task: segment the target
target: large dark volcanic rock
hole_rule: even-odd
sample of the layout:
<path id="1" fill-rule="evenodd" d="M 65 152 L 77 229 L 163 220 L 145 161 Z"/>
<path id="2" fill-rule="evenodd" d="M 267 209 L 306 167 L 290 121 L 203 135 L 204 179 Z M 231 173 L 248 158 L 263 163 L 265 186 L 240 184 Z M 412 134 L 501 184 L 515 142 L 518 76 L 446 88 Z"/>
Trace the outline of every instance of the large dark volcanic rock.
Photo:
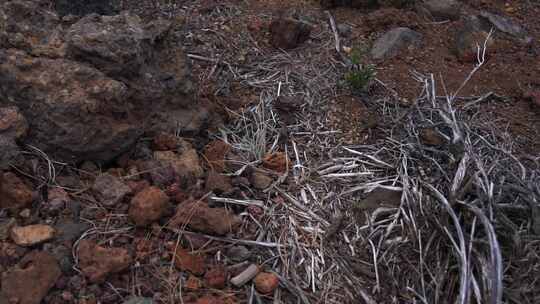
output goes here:
<path id="1" fill-rule="evenodd" d="M 18 108 L 13 107 L 0 108 L 0 170 L 3 170 L 7 169 L 10 163 L 18 154 L 19 149 L 16 142 L 26 135 L 28 129 L 26 120 L 20 112 Z"/>
<path id="2" fill-rule="evenodd" d="M 53 12 L 41 9 L 35 1 L 9 1 L 4 3 L 0 2 L 0 48 L 16 48 L 32 54 L 38 56 L 42 55 L 50 57 L 57 57 L 62 56 L 63 52 L 62 48 L 64 44 L 61 40 L 61 30 L 59 17 Z"/>
<path id="3" fill-rule="evenodd" d="M 29 122 L 30 128 L 26 141 L 43 149 L 66 161 L 75 161 L 82 159 L 108 160 L 129 148 L 142 133 L 142 129 L 128 122 L 127 118 L 129 106 L 127 102 L 128 91 L 126 85 L 107 76 L 95 69 L 66 59 L 34 58 L 19 49 L 0 50 L 0 94 L 19 107 Z"/>
<path id="4" fill-rule="evenodd" d="M 164 20 L 156 20 L 144 24 L 139 17 L 125 13 L 113 16 L 88 15 L 75 22 L 63 23 L 56 14 L 40 7 L 32 1 L 10 1 L 0 5 L 0 107 L 16 106 L 29 123 L 28 135 L 20 140 L 24 143 L 36 146 L 56 159 L 69 162 L 88 160 L 102 163 L 107 162 L 128 150 L 143 133 L 150 135 L 157 131 L 197 134 L 206 125 L 209 116 L 208 112 L 194 101 L 192 96 L 194 91 L 187 59 L 181 47 L 181 41 L 171 33 L 172 24 Z"/>
<path id="5" fill-rule="evenodd" d="M 96 13 L 102 15 L 113 15 L 119 12 L 114 1 L 108 0 L 54 0 L 55 8 L 60 16 L 70 15 L 78 15 L 83 16 L 92 13 Z"/>

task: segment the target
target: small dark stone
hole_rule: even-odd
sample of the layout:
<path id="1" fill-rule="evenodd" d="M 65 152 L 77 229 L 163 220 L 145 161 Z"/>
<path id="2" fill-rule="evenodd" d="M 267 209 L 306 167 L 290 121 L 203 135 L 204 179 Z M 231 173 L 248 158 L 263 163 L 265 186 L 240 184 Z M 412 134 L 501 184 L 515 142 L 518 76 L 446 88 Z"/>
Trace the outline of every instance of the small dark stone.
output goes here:
<path id="1" fill-rule="evenodd" d="M 51 252 L 58 262 L 61 270 L 63 274 L 69 274 L 73 273 L 73 267 L 74 263 L 73 261 L 71 249 L 63 245 L 58 246 L 50 244 L 51 245 L 47 247 L 52 247 L 47 251 Z"/>
<path id="2" fill-rule="evenodd" d="M 247 247 L 243 246 L 232 246 L 227 252 L 228 257 L 233 261 L 236 262 L 242 262 L 249 259 L 251 256 L 251 252 Z"/>
<path id="3" fill-rule="evenodd" d="M 86 283 L 84 278 L 81 276 L 78 275 L 71 277 L 68 282 L 68 285 L 70 289 L 76 291 L 80 291 Z"/>
<path id="4" fill-rule="evenodd" d="M 300 44 L 308 40 L 311 32 L 311 26 L 305 23 L 291 19 L 280 18 L 275 20 L 270 24 L 271 40 L 272 45 L 276 48 L 287 49 L 291 49 L 295 48 Z"/>
<path id="5" fill-rule="evenodd" d="M 337 30 L 340 36 L 341 35 L 343 37 L 350 37 L 352 32 L 352 28 L 350 25 L 346 24 L 338 24 L 337 26 Z"/>
<path id="6" fill-rule="evenodd" d="M 434 128 L 426 128 L 421 130 L 420 134 L 420 138 L 423 144 L 431 146 L 439 146 L 443 145 L 446 141 L 444 137 Z"/>
<path id="7" fill-rule="evenodd" d="M 56 234 L 56 239 L 61 242 L 66 242 L 71 244 L 79 238 L 86 230 L 90 229 L 90 225 L 85 223 L 77 222 L 71 220 L 67 220 L 59 223 L 55 226 L 56 231 L 57 235 Z"/>

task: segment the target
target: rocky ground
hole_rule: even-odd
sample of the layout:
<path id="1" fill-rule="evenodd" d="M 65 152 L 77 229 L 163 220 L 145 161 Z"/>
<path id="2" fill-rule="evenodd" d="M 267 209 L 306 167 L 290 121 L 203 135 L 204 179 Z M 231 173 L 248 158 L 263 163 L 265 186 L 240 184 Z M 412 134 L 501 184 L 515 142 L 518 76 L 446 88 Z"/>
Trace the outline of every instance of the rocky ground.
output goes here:
<path id="1" fill-rule="evenodd" d="M 344 1 L 212 1 L 39 1 L 7 0 L 0 5 L 0 304 L 67 303 L 455 303 L 537 303 L 540 223 L 538 158 L 540 122 L 540 25 L 535 21 L 540 9 L 538 1 L 458 0 Z"/>

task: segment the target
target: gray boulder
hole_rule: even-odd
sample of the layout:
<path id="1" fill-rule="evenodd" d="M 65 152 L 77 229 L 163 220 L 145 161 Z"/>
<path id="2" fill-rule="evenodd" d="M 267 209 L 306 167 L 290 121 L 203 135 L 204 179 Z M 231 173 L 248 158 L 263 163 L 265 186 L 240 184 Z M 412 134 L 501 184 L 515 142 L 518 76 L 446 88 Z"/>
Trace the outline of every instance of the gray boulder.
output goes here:
<path id="1" fill-rule="evenodd" d="M 480 13 L 480 18 L 489 23 L 489 25 L 502 32 L 510 35 L 521 40 L 526 43 L 530 43 L 532 41 L 532 37 L 530 37 L 525 29 L 518 23 L 507 17 L 501 16 L 484 11 Z"/>
<path id="2" fill-rule="evenodd" d="M 108 75 L 131 78 L 139 76 L 143 67 L 153 54 L 153 45 L 158 37 L 162 37 L 170 27 L 170 23 L 165 20 L 157 30 L 147 32 L 139 17 L 125 13 L 120 15 L 106 16 L 92 14 L 82 18 L 68 29 L 66 33 L 67 50 L 70 57 L 78 61 L 86 62 Z"/>
<path id="3" fill-rule="evenodd" d="M 456 20 L 460 18 L 462 5 L 459 1 L 455 0 L 427 0 L 419 3 L 417 7 L 420 12 L 425 14 L 436 21 L 451 20 Z"/>
<path id="4" fill-rule="evenodd" d="M 396 56 L 404 49 L 412 47 L 416 47 L 420 46 L 423 36 L 419 33 L 408 28 L 400 27 L 391 30 L 386 33 L 375 41 L 374 45 L 371 51 L 371 55 L 373 58 L 378 60 L 383 59 L 388 59 Z"/>

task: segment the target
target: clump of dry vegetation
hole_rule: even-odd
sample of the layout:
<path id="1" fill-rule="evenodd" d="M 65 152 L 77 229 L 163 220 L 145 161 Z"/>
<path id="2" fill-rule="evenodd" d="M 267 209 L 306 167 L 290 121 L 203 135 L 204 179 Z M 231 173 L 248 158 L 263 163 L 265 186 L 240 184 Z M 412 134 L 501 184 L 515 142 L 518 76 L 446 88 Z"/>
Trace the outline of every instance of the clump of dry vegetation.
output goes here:
<path id="1" fill-rule="evenodd" d="M 286 91 L 305 98 L 308 103 L 298 115 L 298 124 L 288 125 L 289 141 L 283 146 L 291 158 L 291 177 L 283 176 L 267 190 L 266 209 L 258 238 L 276 246 L 265 253 L 288 291 L 305 304 L 323 298 L 327 303 L 352 302 L 362 299 L 367 303 L 385 302 L 438 303 L 499 303 L 504 300 L 517 303 L 534 298 L 534 290 L 538 287 L 533 275 L 540 261 L 536 253 L 538 226 L 539 175 L 537 159 L 522 159 L 514 155 L 512 138 L 481 113 L 481 104 L 497 101 L 493 94 L 475 97 L 460 97 L 460 92 L 474 74 L 481 70 L 487 49 L 479 45 L 478 62 L 461 86 L 453 91 L 436 92 L 435 75 L 412 74 L 424 86 L 421 94 L 411 105 L 403 106 L 397 96 L 380 81 L 374 79 L 374 88 L 369 96 L 369 107 L 382 117 L 378 127 L 384 134 L 369 144 L 345 145 L 340 142 L 340 131 L 326 129 L 324 115 L 308 111 L 307 105 L 313 106 L 337 95 L 326 83 L 340 73 L 347 73 L 347 66 L 336 65 L 325 77 L 318 69 L 280 71 L 275 64 L 278 58 L 286 55 L 291 65 L 300 64 L 301 59 L 294 54 L 281 54 L 264 62 L 268 74 L 276 75 L 272 82 L 261 94 L 261 101 L 239 118 L 238 128 L 226 133 L 235 138 L 231 144 L 241 150 L 248 146 L 253 147 L 251 155 L 261 155 L 261 143 L 265 142 L 266 151 L 270 152 L 280 145 L 279 115 L 273 110 L 273 103 Z M 384 194 L 374 205 L 370 205 L 370 196 L 379 194 L 381 190 L 399 194 L 397 201 Z M 320 60 L 332 60 L 320 53 Z M 303 87 L 302 83 L 318 84 Z M 332 36 L 330 27 L 325 35 Z M 246 164 L 257 159 L 248 158 Z M 253 84 L 263 80 L 252 79 Z"/>

